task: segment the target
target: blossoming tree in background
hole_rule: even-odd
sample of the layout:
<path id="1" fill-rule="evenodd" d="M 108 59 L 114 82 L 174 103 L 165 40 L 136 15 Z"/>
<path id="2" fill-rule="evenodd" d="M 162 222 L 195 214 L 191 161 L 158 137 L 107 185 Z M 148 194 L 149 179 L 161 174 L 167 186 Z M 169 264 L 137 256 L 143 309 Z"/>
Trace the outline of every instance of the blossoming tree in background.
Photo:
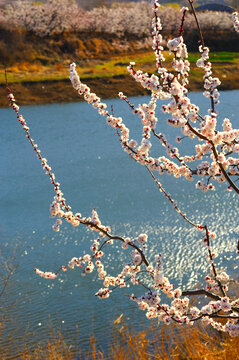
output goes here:
<path id="1" fill-rule="evenodd" d="M 173 54 L 173 58 L 170 71 L 164 66 L 163 43 L 160 20 L 158 14 L 159 5 L 157 0 L 153 1 L 153 47 L 156 58 L 157 74 L 150 75 L 139 70 L 135 70 L 135 64 L 131 62 L 127 69 L 132 77 L 151 93 L 150 102 L 135 107 L 123 92 L 119 93 L 119 97 L 128 104 L 135 115 L 142 123 L 142 139 L 140 144 L 130 137 L 130 131 L 125 125 L 122 118 L 111 114 L 106 105 L 96 94 L 92 93 L 89 87 L 81 82 L 74 63 L 70 65 L 70 77 L 73 87 L 101 115 L 106 118 L 107 124 L 114 128 L 124 150 L 130 157 L 146 169 L 159 190 L 172 205 L 173 210 L 194 228 L 201 232 L 202 244 L 207 249 L 207 260 L 210 271 L 206 278 L 206 287 L 198 290 L 190 289 L 183 291 L 173 286 L 163 272 L 163 254 L 155 254 L 154 262 L 150 263 L 147 254 L 147 234 L 142 233 L 136 238 L 131 238 L 113 235 L 109 226 L 102 224 L 95 209 L 92 210 L 92 216 L 88 218 L 72 211 L 65 198 L 50 166 L 31 137 L 26 121 L 19 112 L 19 108 L 8 86 L 7 86 L 10 103 L 24 131 L 54 188 L 55 196 L 50 208 L 50 213 L 56 221 L 52 228 L 59 232 L 63 219 L 75 226 L 84 225 L 98 235 L 93 241 L 89 253 L 79 258 L 74 257 L 65 265 L 55 272 L 45 272 L 35 268 L 37 274 L 47 279 L 55 279 L 60 272 L 76 266 L 82 267 L 84 276 L 97 268 L 99 278 L 103 281 L 103 287 L 94 294 L 102 299 L 109 297 L 113 291 L 130 283 L 141 286 L 145 293 L 138 298 L 132 293 L 131 298 L 146 314 L 146 318 L 155 318 L 167 324 L 173 322 L 192 325 L 200 320 L 220 331 L 228 332 L 232 336 L 239 336 L 239 299 L 233 299 L 228 294 L 229 276 L 223 271 L 217 269 L 215 255 L 212 250 L 211 242 L 216 240 L 216 234 L 212 232 L 207 224 L 193 222 L 188 215 L 182 212 L 176 203 L 159 181 L 159 177 L 165 174 L 172 174 L 176 178 L 183 177 L 189 181 L 199 178 L 196 183 L 196 188 L 204 192 L 214 190 L 217 182 L 224 182 L 232 190 L 239 194 L 239 189 L 234 180 L 239 174 L 239 130 L 233 128 L 229 119 L 224 119 L 222 125 L 218 124 L 217 105 L 219 101 L 219 92 L 217 88 L 220 84 L 219 79 L 213 76 L 208 49 L 205 44 L 194 8 L 191 0 L 189 2 L 200 36 L 199 50 L 201 55 L 196 65 L 204 71 L 204 95 L 209 105 L 208 114 L 202 115 L 198 106 L 190 101 L 187 90 L 190 67 L 186 45 L 183 38 L 183 30 L 188 8 L 182 8 L 178 36 L 167 42 L 167 49 Z M 179 129 L 179 135 L 176 140 L 179 144 L 183 137 L 196 140 L 195 153 L 182 156 L 179 149 L 168 142 L 167 136 L 157 131 L 157 123 L 156 108 L 160 100 L 166 100 L 166 104 L 160 107 L 168 116 L 169 132 L 171 126 Z M 119 275 L 112 276 L 106 272 L 104 265 L 104 247 L 121 241 L 123 251 L 131 250 L 132 260 L 131 264 L 123 264 Z M 150 155 L 152 137 L 156 137 L 166 154 L 157 158 Z M 200 307 L 191 305 L 189 298 L 202 295 L 209 301 Z M 237 13 L 233 13 L 234 28 L 239 33 L 239 23 Z M 169 301 L 163 304 L 160 297 L 163 292 Z M 152 287 L 148 285 L 147 279 L 151 280 Z M 205 161 L 206 154 L 209 160 Z"/>
<path id="2" fill-rule="evenodd" d="M 151 36 L 151 24 L 152 14 L 150 2 L 140 1 L 114 4 L 110 7 L 97 7 L 87 11 L 83 10 L 74 0 L 48 0 L 44 3 L 40 2 L 32 2 L 32 0 L 16 0 L 5 7 L 0 13 L 0 21 L 6 25 L 25 29 L 32 32 L 41 37 L 48 36 L 55 34 L 60 34 L 65 31 L 94 31 L 104 33 L 114 34 L 117 36 L 122 36 L 129 34 L 142 38 Z M 232 25 L 231 14 L 218 11 L 198 13 L 201 29 L 210 30 L 232 31 Z M 173 32 L 177 31 L 180 20 L 180 14 L 177 7 L 166 6 L 162 6 L 158 11 L 164 31 Z M 184 24 L 184 29 L 189 31 L 196 30 L 197 26 L 194 20 L 193 14 L 189 13 L 186 18 Z"/>

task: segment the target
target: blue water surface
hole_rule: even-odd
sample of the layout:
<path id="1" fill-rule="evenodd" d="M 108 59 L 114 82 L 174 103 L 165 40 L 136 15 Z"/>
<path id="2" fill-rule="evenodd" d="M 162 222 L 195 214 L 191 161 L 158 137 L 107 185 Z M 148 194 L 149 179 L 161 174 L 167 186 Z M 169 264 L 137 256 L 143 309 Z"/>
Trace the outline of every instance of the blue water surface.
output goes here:
<path id="1" fill-rule="evenodd" d="M 67 342 L 75 344 L 77 325 L 79 329 L 79 346 L 85 350 L 89 344 L 89 337 L 93 332 L 104 350 L 109 346 L 113 321 L 122 313 L 134 327 L 147 326 L 150 321 L 124 296 L 138 290 L 132 289 L 116 290 L 108 300 L 100 300 L 93 295 L 102 285 L 95 273 L 82 277 L 78 268 L 63 273 L 55 281 L 38 278 L 32 269 L 36 267 L 46 271 L 54 271 L 74 257 L 88 252 L 91 243 L 98 235 L 82 227 L 73 228 L 70 224 L 64 223 L 59 234 L 52 230 L 53 221 L 49 213 L 49 207 L 55 193 L 49 179 L 45 174 L 11 109 L 0 109 L 1 154 L 0 177 L 0 248 L 4 258 L 9 259 L 15 249 L 14 261 L 18 266 L 2 299 L 3 307 L 2 312 L 6 319 L 0 347 L 11 345 L 15 354 L 19 354 L 25 342 L 30 348 L 38 341 L 46 338 L 51 328 L 60 330 Z M 22 107 L 20 111 L 28 123 L 32 137 L 38 145 L 54 172 L 68 203 L 74 212 L 80 212 L 85 216 L 90 216 L 92 208 L 96 208 L 103 224 L 110 225 L 114 234 L 134 237 L 143 232 L 147 232 L 149 245 L 148 254 L 151 261 L 158 252 L 163 253 L 166 274 L 174 285 L 190 288 L 203 281 L 203 277 L 209 272 L 199 232 L 193 229 L 180 218 L 170 204 L 160 193 L 145 169 L 134 161 L 123 151 L 115 132 L 98 113 L 85 103 L 73 103 Z M 237 213 L 238 197 L 232 192 L 226 191 L 226 185 L 216 185 L 217 191 L 204 194 L 195 189 L 195 181 L 191 182 L 165 175 L 159 179 L 181 208 L 195 222 L 207 223 L 219 237 L 213 246 L 218 252 L 217 267 L 227 269 L 228 273 L 234 275 L 238 272 L 238 257 L 236 253 L 236 245 L 239 233 L 239 226 Z M 122 117 L 132 132 L 132 137 L 139 141 L 142 133 L 140 121 L 121 100 L 113 99 L 106 102 L 114 107 L 114 113 Z M 222 92 L 219 109 L 219 120 L 229 116 L 234 127 L 238 127 L 237 108 L 239 91 Z M 116 274 L 130 258 L 130 252 L 123 252 L 117 243 L 106 250 L 105 261 L 109 273 Z M 159 105 L 157 115 L 159 119 L 158 131 L 166 134 L 170 143 L 174 144 L 178 129 L 168 129 Z M 206 115 L 208 103 L 201 94 L 196 92 L 189 95 L 192 101 L 200 106 L 200 113 Z M 187 138 L 182 145 L 182 154 L 195 151 Z M 164 155 L 164 150 L 159 143 L 154 143 L 154 156 Z M 149 97 L 137 97 L 129 99 L 136 104 L 148 102 Z"/>

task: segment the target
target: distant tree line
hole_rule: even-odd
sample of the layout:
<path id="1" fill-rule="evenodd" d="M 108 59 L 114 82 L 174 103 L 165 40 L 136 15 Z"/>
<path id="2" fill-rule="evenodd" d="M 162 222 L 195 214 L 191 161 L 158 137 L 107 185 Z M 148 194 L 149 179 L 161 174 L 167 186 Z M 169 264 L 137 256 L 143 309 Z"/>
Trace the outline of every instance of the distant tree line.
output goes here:
<path id="1" fill-rule="evenodd" d="M 49 0 L 45 3 L 39 2 L 32 2 L 32 0 L 18 0 L 7 5 L 0 12 L 0 22 L 4 25 L 19 28 L 23 28 L 39 36 L 45 37 L 55 34 L 60 34 L 66 31 L 74 32 L 93 31 L 103 33 L 114 34 L 119 37 L 127 35 L 132 35 L 140 37 L 146 37 L 151 35 L 151 5 L 149 1 L 145 1 L 121 3 L 114 3 L 109 7 L 106 6 L 96 7 L 90 10 L 86 10 L 79 6 L 75 0 Z M 212 30 L 229 31 L 233 28 L 230 14 L 223 12 L 207 12 L 197 14 L 203 30 Z M 177 25 L 180 20 L 180 14 L 178 5 L 172 6 L 163 6 L 160 10 L 160 15 L 164 31 L 172 32 L 177 30 Z M 192 14 L 188 14 L 184 26 L 184 30 L 192 32 L 197 29 Z"/>

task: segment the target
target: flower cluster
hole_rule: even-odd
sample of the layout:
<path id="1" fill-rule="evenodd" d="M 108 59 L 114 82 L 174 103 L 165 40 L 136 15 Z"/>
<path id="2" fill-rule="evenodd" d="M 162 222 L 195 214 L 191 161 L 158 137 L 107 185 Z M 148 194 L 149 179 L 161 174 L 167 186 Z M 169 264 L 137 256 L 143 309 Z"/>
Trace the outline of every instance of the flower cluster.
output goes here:
<path id="1" fill-rule="evenodd" d="M 97 296 L 101 299 L 105 299 L 105 298 L 109 297 L 109 293 L 110 293 L 109 289 L 105 288 L 102 288 L 94 295 Z"/>
<path id="2" fill-rule="evenodd" d="M 201 58 L 197 60 L 196 65 L 204 70 L 205 73 L 204 78 L 204 87 L 205 89 L 204 96 L 211 99 L 212 101 L 212 108 L 211 112 L 214 112 L 214 104 L 216 104 L 220 101 L 218 101 L 220 95 L 217 89 L 217 88 L 221 83 L 219 79 L 211 76 L 212 74 L 211 63 L 207 60 L 209 60 L 209 48 L 201 45 L 199 46 L 199 50 L 201 53 Z"/>
<path id="3" fill-rule="evenodd" d="M 207 291 L 212 291 L 215 293 L 220 293 L 220 287 L 221 286 L 224 291 L 228 291 L 228 286 L 229 276 L 225 273 L 227 272 L 221 272 L 216 275 L 212 274 L 206 276 L 205 279 L 207 283 L 206 288 Z M 211 256 L 215 258 L 215 255 L 211 254 L 213 255 Z M 209 262 L 211 262 L 210 258 L 209 257 Z M 218 285 L 220 284 L 220 286 Z"/>
<path id="4" fill-rule="evenodd" d="M 37 274 L 42 277 L 46 279 L 54 279 L 56 278 L 58 274 L 56 273 L 48 272 L 44 272 L 36 268 L 34 270 L 36 273 Z"/>
<path id="5" fill-rule="evenodd" d="M 236 12 L 235 11 L 232 15 L 232 17 L 234 28 L 236 32 L 239 32 L 239 26 L 238 13 Z"/>

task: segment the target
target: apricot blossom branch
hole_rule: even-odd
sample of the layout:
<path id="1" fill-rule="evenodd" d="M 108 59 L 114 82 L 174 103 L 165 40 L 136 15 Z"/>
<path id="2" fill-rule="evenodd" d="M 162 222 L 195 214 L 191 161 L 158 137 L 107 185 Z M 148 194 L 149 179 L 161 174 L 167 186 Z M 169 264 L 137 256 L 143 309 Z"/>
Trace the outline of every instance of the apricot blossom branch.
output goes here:
<path id="1" fill-rule="evenodd" d="M 153 261 L 147 257 L 147 234 L 141 233 L 134 239 L 111 234 L 110 227 L 102 224 L 94 208 L 91 217 L 84 217 L 79 213 L 73 213 L 65 198 L 51 168 L 32 138 L 25 120 L 19 112 L 19 108 L 8 85 L 6 75 L 6 86 L 11 107 L 15 112 L 20 123 L 44 170 L 49 177 L 56 194 L 50 208 L 50 215 L 57 220 L 52 229 L 59 231 L 63 219 L 75 226 L 83 225 L 97 233 L 98 237 L 94 239 L 90 247 L 90 253 L 71 259 L 67 265 L 62 265 L 55 273 L 34 269 L 37 274 L 46 279 L 55 279 L 61 271 L 78 267 L 83 268 L 82 275 L 87 275 L 97 269 L 99 279 L 103 281 L 103 287 L 94 294 L 101 299 L 108 298 L 112 291 L 130 284 L 138 285 L 145 289 L 146 293 L 138 298 L 133 294 L 129 297 L 138 305 L 139 309 L 144 310 L 148 319 L 155 318 L 167 324 L 174 322 L 191 325 L 196 321 L 200 320 L 205 324 L 234 336 L 239 335 L 239 299 L 230 298 L 227 294 L 230 279 L 226 272 L 217 269 L 214 262 L 215 254 L 211 247 L 211 240 L 216 240 L 216 234 L 208 230 L 208 226 L 189 219 L 179 208 L 177 204 L 157 178 L 164 173 L 171 174 L 176 178 L 183 177 L 189 181 L 194 181 L 193 176 L 208 177 L 206 184 L 198 180 L 196 187 L 204 192 L 215 189 L 210 181 L 226 182 L 239 195 L 239 189 L 231 179 L 232 175 L 239 175 L 239 159 L 234 156 L 239 153 L 239 129 L 233 129 L 229 119 L 223 120 L 223 131 L 216 130 L 217 118 L 215 107 L 218 103 L 219 95 L 217 88 L 220 84 L 219 78 L 212 77 L 211 64 L 209 60 L 209 50 L 205 44 L 192 0 L 188 0 L 198 28 L 201 44 L 199 48 L 201 56 L 195 65 L 204 70 L 204 96 L 210 99 L 210 108 L 205 116 L 199 113 L 200 108 L 189 100 L 187 87 L 190 67 L 186 45 L 183 38 L 183 29 L 187 8 L 183 8 L 179 36 L 167 41 L 167 49 L 173 56 L 171 73 L 164 65 L 162 26 L 158 15 L 159 3 L 155 0 L 153 4 L 153 18 L 152 22 L 153 48 L 155 53 L 157 74 L 150 75 L 140 70 L 135 71 L 135 63 L 129 63 L 128 70 L 131 76 L 152 93 L 149 102 L 135 107 L 122 92 L 118 96 L 125 101 L 142 122 L 142 138 L 139 146 L 136 140 L 130 138 L 130 130 L 124 123 L 122 118 L 115 115 L 113 109 L 111 114 L 107 109 L 107 105 L 80 80 L 74 63 L 70 65 L 70 79 L 75 90 L 101 115 L 106 117 L 106 121 L 116 132 L 124 151 L 135 161 L 145 167 L 160 191 L 173 206 L 176 212 L 187 222 L 198 230 L 205 232 L 202 241 L 207 253 L 206 257 L 211 270 L 210 274 L 205 277 L 206 283 L 205 289 L 182 290 L 174 287 L 164 273 L 162 253 L 156 254 Z M 182 156 L 177 148 L 172 146 L 161 132 L 157 132 L 158 119 L 156 115 L 157 101 L 162 100 L 168 102 L 161 106 L 162 113 L 169 114 L 166 124 L 181 129 L 181 136 L 177 137 L 179 144 L 183 137 L 200 141 L 195 146 L 195 154 Z M 121 271 L 115 276 L 108 274 L 103 261 L 105 247 L 116 242 L 121 243 L 122 250 L 131 249 L 131 260 L 122 266 Z M 152 145 L 150 139 L 152 134 L 166 150 L 165 156 L 156 157 L 150 155 Z M 201 306 L 193 306 L 188 298 L 192 296 L 203 296 L 212 300 Z M 238 31 L 238 17 L 234 13 L 233 20 L 236 31 Z M 188 164 L 189 162 L 198 162 L 195 170 Z M 162 304 L 161 293 L 168 300 L 167 304 Z M 210 156 L 211 162 L 203 160 L 206 155 Z M 200 123 L 200 129 L 193 126 L 196 122 Z M 226 319 L 223 323 L 214 319 Z"/>

